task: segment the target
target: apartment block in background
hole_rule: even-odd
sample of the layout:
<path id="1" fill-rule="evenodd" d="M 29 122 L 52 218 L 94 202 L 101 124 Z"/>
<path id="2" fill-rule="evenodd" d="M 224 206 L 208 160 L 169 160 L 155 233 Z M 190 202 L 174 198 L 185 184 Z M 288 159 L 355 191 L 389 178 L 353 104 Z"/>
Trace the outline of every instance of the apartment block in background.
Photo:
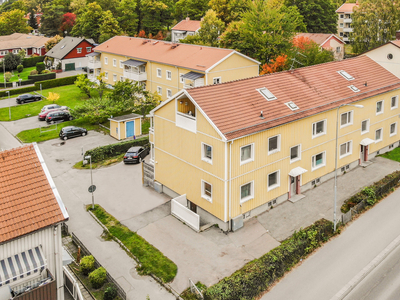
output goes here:
<path id="1" fill-rule="evenodd" d="M 350 41 L 349 38 L 349 33 L 353 32 L 353 29 L 351 25 L 352 21 L 352 20 L 351 16 L 353 12 L 355 7 L 359 6 L 358 1 L 355 3 L 345 3 L 339 7 L 336 11 L 338 15 L 338 33 L 339 37 L 343 39 L 343 41 L 347 43 Z"/>

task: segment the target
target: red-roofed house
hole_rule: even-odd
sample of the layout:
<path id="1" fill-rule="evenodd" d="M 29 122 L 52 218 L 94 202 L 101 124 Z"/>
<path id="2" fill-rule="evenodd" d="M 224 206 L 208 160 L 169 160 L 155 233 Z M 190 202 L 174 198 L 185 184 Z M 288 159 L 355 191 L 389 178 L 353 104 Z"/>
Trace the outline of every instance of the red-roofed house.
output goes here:
<path id="1" fill-rule="evenodd" d="M 38 145 L 34 144 L 0 152 L 0 287 L 1 295 L 11 289 L 14 296 L 19 295 L 17 299 L 26 300 L 30 299 L 53 300 L 64 300 L 61 231 L 61 223 L 67 221 L 69 217 L 65 207 L 39 150 Z"/>
<path id="2" fill-rule="evenodd" d="M 172 214 L 198 230 L 200 224 L 218 224 L 224 231 L 240 227 L 244 220 L 267 210 L 287 200 L 294 202 L 304 197 L 301 193 L 333 177 L 335 173 L 335 155 L 337 159 L 337 174 L 341 175 L 354 168 L 370 164 L 373 157 L 399 145 L 400 136 L 398 128 L 400 109 L 399 105 L 400 79 L 365 55 L 358 57 L 214 85 L 182 90 L 152 111 L 152 126 L 150 130 L 151 153 L 150 160 L 154 165 L 155 188 L 176 198 L 171 201 Z M 338 124 L 338 147 L 335 146 L 336 124 Z"/>
<path id="3" fill-rule="evenodd" d="M 189 35 L 194 35 L 198 32 L 201 27 L 201 21 L 192 20 L 191 21 L 189 17 L 184 20 L 183 20 L 174 26 L 171 31 L 171 38 L 172 42 L 178 42 L 182 39 Z"/>
<path id="4" fill-rule="evenodd" d="M 354 11 L 355 8 L 359 6 L 358 1 L 355 3 L 345 3 L 339 7 L 336 11 L 338 15 L 338 31 L 339 37 L 343 39 L 344 42 L 349 42 L 349 33 L 353 31 L 352 27 L 351 26 L 352 20 L 351 15 Z"/>
<path id="5" fill-rule="evenodd" d="M 295 36 L 297 37 L 302 36 L 307 38 L 313 41 L 318 44 L 321 48 L 331 51 L 334 53 L 335 60 L 342 60 L 344 57 L 344 46 L 345 44 L 340 38 L 333 34 L 313 33 L 299 33 Z"/>

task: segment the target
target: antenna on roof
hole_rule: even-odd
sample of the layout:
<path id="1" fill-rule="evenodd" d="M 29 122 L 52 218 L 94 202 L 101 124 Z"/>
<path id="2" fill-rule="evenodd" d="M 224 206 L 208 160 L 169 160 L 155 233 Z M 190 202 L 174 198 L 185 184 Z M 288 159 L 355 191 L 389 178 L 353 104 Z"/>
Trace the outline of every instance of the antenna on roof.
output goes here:
<path id="1" fill-rule="evenodd" d="M 290 60 L 292 60 L 292 64 L 291 65 L 290 70 L 293 70 L 294 68 L 294 64 L 295 62 L 300 64 L 303 65 L 305 65 L 297 60 L 296 59 L 296 55 L 299 54 L 306 58 L 307 58 L 307 56 L 299 52 L 296 52 L 295 57 Z"/>

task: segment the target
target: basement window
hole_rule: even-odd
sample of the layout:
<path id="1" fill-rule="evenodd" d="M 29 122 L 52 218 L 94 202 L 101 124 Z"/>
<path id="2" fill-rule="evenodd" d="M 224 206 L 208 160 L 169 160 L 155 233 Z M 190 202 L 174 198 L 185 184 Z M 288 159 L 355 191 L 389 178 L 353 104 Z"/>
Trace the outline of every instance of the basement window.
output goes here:
<path id="1" fill-rule="evenodd" d="M 346 79 L 350 81 L 350 80 L 354 80 L 354 77 L 347 73 L 346 71 L 342 70 L 337 72 Z"/>
<path id="2" fill-rule="evenodd" d="M 269 101 L 274 100 L 275 100 L 278 98 L 274 96 L 267 88 L 263 87 L 264 88 L 257 89 L 258 92 Z"/>
<path id="3" fill-rule="evenodd" d="M 356 87 L 353 85 L 349 85 L 351 86 L 347 86 L 354 92 L 359 92 L 360 90 Z"/>
<path id="4" fill-rule="evenodd" d="M 284 103 L 293 111 L 299 109 L 299 108 L 294 102 L 290 101 L 291 102 Z"/>

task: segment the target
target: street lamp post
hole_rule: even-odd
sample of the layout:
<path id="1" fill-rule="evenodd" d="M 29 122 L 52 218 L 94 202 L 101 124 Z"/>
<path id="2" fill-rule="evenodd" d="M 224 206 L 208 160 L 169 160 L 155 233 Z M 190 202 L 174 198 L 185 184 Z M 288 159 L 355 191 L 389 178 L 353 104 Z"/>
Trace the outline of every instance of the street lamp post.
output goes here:
<path id="1" fill-rule="evenodd" d="M 334 181 L 334 210 L 333 214 L 334 224 L 334 233 L 336 230 L 337 221 L 336 218 L 336 214 L 337 196 L 337 175 L 338 147 L 338 139 L 339 119 L 339 111 L 341 107 L 346 106 L 351 106 L 359 108 L 363 108 L 365 106 L 361 105 L 343 104 L 337 108 L 336 131 L 336 135 L 335 152 L 335 162 Z"/>
<path id="2" fill-rule="evenodd" d="M 10 95 L 10 91 L 5 91 L 8 93 L 9 103 L 9 119 L 11 122 L 11 102 Z"/>
<path id="3" fill-rule="evenodd" d="M 94 189 L 95 189 L 93 185 L 92 169 L 92 165 L 91 156 L 87 156 L 85 157 L 86 161 L 88 158 L 90 161 L 90 165 L 91 181 L 91 185 L 89 189 L 90 193 L 91 191 L 92 197 L 92 209 L 94 209 Z"/>

